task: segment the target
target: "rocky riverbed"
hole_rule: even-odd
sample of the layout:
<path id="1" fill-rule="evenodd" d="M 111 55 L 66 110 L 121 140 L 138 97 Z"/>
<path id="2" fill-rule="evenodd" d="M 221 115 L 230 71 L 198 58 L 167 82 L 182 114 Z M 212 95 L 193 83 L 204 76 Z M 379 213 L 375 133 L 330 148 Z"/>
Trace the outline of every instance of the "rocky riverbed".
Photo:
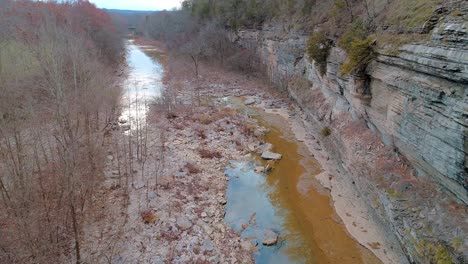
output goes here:
<path id="1" fill-rule="evenodd" d="M 175 64 L 166 66 L 167 70 L 164 82 L 168 89 L 172 89 L 175 101 L 172 111 L 168 112 L 165 103 L 153 104 L 148 115 L 148 125 L 145 129 L 145 156 L 134 155 L 132 162 L 125 161 L 126 166 L 131 163 L 131 174 L 122 173 L 122 154 L 129 141 L 136 145 L 136 137 L 130 138 L 117 129 L 113 134 L 113 144 L 109 146 L 105 184 L 95 202 L 100 204 L 101 208 L 85 230 L 84 252 L 90 252 L 85 258 L 92 262 L 133 263 L 254 263 L 253 254 L 257 249 L 250 238 L 242 238 L 240 232 L 235 232 L 224 221 L 228 178 L 223 174 L 230 161 L 249 159 L 251 152 L 257 152 L 266 159 L 276 160 L 283 158 L 282 153 L 274 153 L 273 146 L 265 141 L 264 136 L 268 130 L 252 117 L 247 108 L 236 109 L 226 104 L 226 97 L 243 97 L 248 106 L 258 110 L 276 114 L 282 118 L 285 126 L 292 128 L 297 139 L 307 143 L 314 155 L 327 160 L 326 154 L 320 153 L 320 140 L 305 132 L 306 128 L 300 124 L 301 111 L 291 106 L 289 100 L 271 90 L 257 79 L 210 68 L 203 69 L 206 74 L 198 82 L 198 95 L 194 96 L 195 81 Z M 350 232 L 350 226 L 361 227 L 360 234 L 351 233 L 363 246 L 368 248 L 385 263 L 398 263 L 399 252 L 388 243 L 389 239 L 378 232 L 378 226 L 366 217 L 362 207 L 354 206 L 338 212 Z M 296 187 L 306 193 L 315 187 L 306 179 Z M 273 245 L 273 234 L 266 229 L 265 235 L 260 244 Z M 376 258 L 366 253 L 356 253 L 367 259 L 367 263 L 379 263 L 370 260 Z M 259 172 L 271 169 L 267 165 L 254 168 Z"/>

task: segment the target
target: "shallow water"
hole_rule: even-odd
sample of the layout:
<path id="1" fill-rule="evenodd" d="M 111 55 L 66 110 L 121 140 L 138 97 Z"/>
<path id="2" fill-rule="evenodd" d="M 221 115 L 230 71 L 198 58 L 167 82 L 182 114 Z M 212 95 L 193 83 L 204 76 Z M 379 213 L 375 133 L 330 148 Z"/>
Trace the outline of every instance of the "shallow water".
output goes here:
<path id="1" fill-rule="evenodd" d="M 129 41 L 127 45 L 127 63 L 129 66 L 128 76 L 124 85 L 124 93 L 122 99 L 123 110 L 119 119 L 126 121 L 126 125 L 130 125 L 131 130 L 135 129 L 137 126 L 145 123 L 146 115 L 151 101 L 155 98 L 160 96 L 163 88 L 162 80 L 164 72 L 164 69 L 162 64 L 148 56 L 144 51 L 145 47 L 140 47 Z"/>
<path id="2" fill-rule="evenodd" d="M 254 172 L 255 163 L 266 163 L 255 158 L 250 161 L 240 162 L 234 162 L 227 168 L 226 173 L 230 178 L 227 194 L 226 221 L 230 225 L 244 237 L 250 238 L 259 244 L 255 258 L 257 263 L 381 263 L 378 259 L 369 251 L 357 243 L 347 232 L 335 212 L 328 195 L 318 184 L 313 177 L 320 172 L 320 166 L 309 153 L 305 145 L 296 141 L 291 131 L 283 125 L 287 121 L 277 115 L 269 114 L 242 106 L 235 100 L 228 100 L 237 108 L 244 112 L 257 113 L 257 119 L 272 131 L 266 135 L 265 140 L 275 145 L 273 151 L 283 154 L 283 159 L 275 164 L 273 172 L 267 175 Z M 273 247 L 266 247 L 262 245 L 263 231 L 270 228 L 279 234 L 282 242 Z M 249 222 L 249 217 L 255 212 L 256 225 L 242 231 L 241 226 L 243 222 Z M 304 181 L 311 183 L 310 187 L 300 192 L 298 186 L 304 187 Z"/>

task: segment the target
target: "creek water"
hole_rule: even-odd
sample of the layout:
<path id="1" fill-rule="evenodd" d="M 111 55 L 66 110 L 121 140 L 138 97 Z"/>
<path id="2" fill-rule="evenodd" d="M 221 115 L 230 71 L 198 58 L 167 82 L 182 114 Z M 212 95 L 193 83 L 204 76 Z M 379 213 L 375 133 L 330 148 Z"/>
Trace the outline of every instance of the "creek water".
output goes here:
<path id="1" fill-rule="evenodd" d="M 145 124 L 146 115 L 151 101 L 155 98 L 160 96 L 163 88 L 162 80 L 164 72 L 164 68 L 162 64 L 148 56 L 144 51 L 153 49 L 151 47 L 139 46 L 135 45 L 132 40 L 129 40 L 127 44 L 127 56 L 126 60 L 129 67 L 128 76 L 124 84 L 124 87 L 122 100 L 123 110 L 121 116 L 119 118 L 126 128 L 133 131 L 137 126 Z"/>
<path id="2" fill-rule="evenodd" d="M 254 255 L 257 263 L 341 263 L 381 263 L 376 257 L 350 237 L 334 211 L 328 195 L 317 186 L 299 192 L 303 179 L 314 182 L 314 178 L 321 170 L 319 165 L 308 152 L 305 145 L 295 140 L 291 131 L 285 125 L 286 121 L 277 115 L 270 114 L 245 106 L 239 98 L 230 98 L 227 103 L 243 112 L 256 116 L 260 123 L 271 130 L 264 139 L 274 145 L 273 151 L 283 154 L 283 158 L 275 164 L 273 171 L 269 174 L 255 173 L 255 166 L 267 164 L 254 155 L 251 160 L 234 161 L 226 168 L 226 174 L 230 179 L 227 192 L 227 200 L 225 222 L 244 237 L 251 239 L 257 246 L 258 251 Z M 131 131 L 140 124 L 144 124 L 150 101 L 161 94 L 163 88 L 162 79 L 165 70 L 162 64 L 148 55 L 155 52 L 154 47 L 139 47 L 129 40 L 127 59 L 130 70 L 125 84 L 124 95 L 122 99 L 123 110 L 120 120 Z M 279 242 L 274 246 L 262 246 L 263 234 L 266 229 L 270 229 L 279 235 Z M 241 223 L 250 223 L 245 230 Z"/>
<path id="3" fill-rule="evenodd" d="M 251 160 L 243 161 L 233 161 L 225 172 L 230 179 L 227 192 L 226 223 L 243 236 L 250 239 L 257 245 L 258 250 L 255 254 L 256 263 L 381 263 L 373 254 L 350 237 L 335 212 L 328 195 L 317 183 L 314 176 L 321 172 L 320 166 L 308 151 L 305 145 L 297 141 L 289 128 L 283 124 L 288 122 L 278 115 L 268 114 L 263 111 L 243 106 L 238 98 L 232 98 L 228 100 L 234 107 L 251 115 L 255 115 L 262 125 L 270 129 L 265 138 L 266 142 L 272 143 L 274 147 L 273 151 L 282 154 L 283 158 L 274 164 L 273 172 L 267 174 L 254 172 L 255 166 L 267 164 L 255 154 Z M 274 246 L 262 246 L 262 240 L 266 229 L 270 229 L 279 235 L 279 242 Z M 242 227 L 242 223 L 249 223 L 247 228 Z"/>

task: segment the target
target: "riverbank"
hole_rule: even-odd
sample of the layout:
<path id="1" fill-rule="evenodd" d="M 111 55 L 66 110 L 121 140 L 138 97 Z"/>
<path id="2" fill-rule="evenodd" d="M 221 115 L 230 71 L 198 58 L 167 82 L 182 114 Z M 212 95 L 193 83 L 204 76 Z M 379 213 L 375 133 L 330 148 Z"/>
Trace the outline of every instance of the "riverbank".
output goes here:
<path id="1" fill-rule="evenodd" d="M 268 113 L 273 113 L 280 116 L 297 141 L 306 149 L 308 155 L 313 156 L 320 166 L 320 173 L 315 173 L 313 178 L 306 174 L 302 175 L 298 183 L 297 188 L 301 193 L 306 194 L 313 188 L 322 189 L 326 189 L 326 193 L 330 195 L 339 222 L 343 224 L 350 235 L 364 247 L 368 249 L 384 263 L 407 263 L 405 255 L 393 234 L 382 225 L 375 217 L 372 211 L 360 197 L 360 195 L 354 187 L 351 179 L 346 176 L 345 172 L 338 170 L 338 166 L 325 150 L 321 142 L 324 138 L 322 131 L 314 127 L 308 122 L 306 117 L 302 110 L 297 107 L 293 107 L 289 110 L 285 105 L 278 109 L 272 109 L 261 103 L 258 107 L 265 110 Z"/>
<path id="2" fill-rule="evenodd" d="M 334 203 L 336 211 L 339 217 L 339 221 L 343 223 L 350 235 L 379 258 L 383 263 L 404 263 L 406 259 L 398 243 L 393 236 L 388 234 L 378 221 L 373 218 L 372 214 L 366 204 L 360 200 L 358 193 L 338 170 L 334 169 L 334 165 L 320 145 L 320 131 L 312 129 L 307 121 L 303 112 L 290 101 L 258 79 L 253 78 L 247 79 L 239 74 L 223 71 L 214 67 L 208 67 L 202 70 L 202 86 L 207 85 L 201 91 L 202 95 L 213 97 L 243 96 L 249 103 L 254 102 L 250 106 L 266 112 L 276 114 L 284 118 L 283 125 L 287 124 L 294 134 L 297 140 L 306 146 L 308 151 L 317 159 L 322 168 L 322 172 L 317 177 L 316 181 L 304 176 L 298 189 L 306 193 L 312 188 L 316 188 L 319 180 L 323 187 L 328 189 Z M 225 89 L 219 94 L 215 91 L 214 87 Z"/>
<path id="3" fill-rule="evenodd" d="M 89 252 L 87 259 L 96 262 L 110 261 L 118 263 L 126 263 L 138 261 L 160 263 L 186 263 L 190 261 L 197 263 L 253 263 L 252 253 L 256 251 L 255 245 L 225 224 L 224 219 L 226 199 L 225 194 L 228 178 L 223 174 L 230 161 L 245 159 L 252 149 L 264 142 L 265 129 L 256 123 L 244 112 L 224 107 L 226 97 L 242 97 L 253 100 L 250 104 L 258 110 L 281 115 L 285 124 L 294 131 L 298 141 L 308 144 L 310 139 L 305 127 L 300 125 L 300 111 L 292 107 L 289 101 L 263 83 L 258 79 L 204 65 L 201 69 L 201 78 L 196 82 L 188 62 L 180 58 L 171 58 L 171 63 L 166 64 L 163 82 L 175 95 L 174 110 L 169 113 L 164 103 L 152 105 L 147 130 L 147 158 L 139 161 L 136 156 L 131 175 L 122 174 L 120 166 L 121 152 L 129 138 L 118 130 L 113 134 L 115 145 L 109 147 L 106 175 L 106 186 L 101 190 L 98 201 L 102 208 L 88 226 L 84 236 L 87 240 L 84 244 L 85 252 Z M 368 248 L 385 263 L 396 263 L 390 246 L 383 237 L 376 235 L 377 226 L 370 219 L 366 222 L 361 219 L 367 217 L 361 207 L 337 207 L 337 211 L 348 230 L 363 246 Z M 297 187 L 303 193 L 309 192 L 317 181 L 307 176 L 302 179 Z M 376 263 L 366 250 L 357 248 L 356 256 L 364 263 Z M 324 156 L 320 163 L 326 162 L 326 155 L 316 151 L 317 146 L 310 144 L 315 157 Z M 365 227 L 365 232 L 353 233 L 349 226 Z M 335 199 L 346 193 L 346 189 L 335 194 Z M 333 254 L 333 245 L 329 245 L 328 254 Z M 194 93 L 195 83 L 201 88 Z M 341 222 L 336 216 L 332 221 Z M 194 97 L 198 103 L 192 105 Z M 320 252 L 326 250 L 318 246 Z M 346 263 L 356 263 L 349 259 Z"/>
<path id="4" fill-rule="evenodd" d="M 243 76 L 240 74 L 230 72 L 226 72 L 218 68 L 204 65 L 205 68 L 201 70 L 201 86 L 203 87 L 200 92 L 201 96 L 216 98 L 222 98 L 230 96 L 242 96 L 247 99 L 246 101 L 254 102 L 251 106 L 268 113 L 274 113 L 283 117 L 294 133 L 298 141 L 304 142 L 310 152 L 318 159 L 321 164 L 325 164 L 327 160 L 325 153 L 316 150 L 311 134 L 306 136 L 304 122 L 307 123 L 299 108 L 294 108 L 292 103 L 286 98 L 276 91 L 267 86 L 259 79 Z M 373 220 L 364 203 L 359 198 L 352 188 L 347 188 L 343 191 L 344 197 L 353 198 L 350 202 L 354 206 L 338 207 L 338 214 L 343 221 L 347 229 L 359 243 L 371 251 L 385 263 L 402 263 L 401 260 L 404 255 L 395 241 L 386 236 L 379 225 Z M 175 83 L 179 83 L 183 79 L 185 83 L 189 83 L 190 75 L 190 68 L 185 68 L 187 72 L 180 72 L 180 69 L 175 62 L 173 67 L 178 70 L 171 73 L 177 72 L 177 78 L 175 78 Z M 341 194 L 336 192 L 332 192 L 334 200 L 338 200 Z M 319 175 L 325 175 L 333 170 L 324 166 L 325 172 Z M 346 187 L 346 183 L 341 180 L 339 186 Z M 308 185 L 309 190 L 315 187 Z M 328 187 L 327 183 L 323 183 L 324 187 Z M 310 182 L 310 178 L 304 180 Z M 297 187 L 304 189 L 304 186 Z"/>

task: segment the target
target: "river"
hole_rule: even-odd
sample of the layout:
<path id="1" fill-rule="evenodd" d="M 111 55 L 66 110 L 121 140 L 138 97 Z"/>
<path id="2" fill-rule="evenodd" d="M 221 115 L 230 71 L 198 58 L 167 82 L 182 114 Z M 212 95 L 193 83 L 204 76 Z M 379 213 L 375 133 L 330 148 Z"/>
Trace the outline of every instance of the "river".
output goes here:
<path id="1" fill-rule="evenodd" d="M 127 47 L 127 63 L 129 66 L 128 76 L 124 84 L 124 87 L 122 100 L 123 110 L 119 119 L 124 122 L 127 129 L 134 130 L 138 126 L 144 124 L 146 120 L 146 115 L 151 101 L 160 96 L 163 89 L 163 85 L 162 80 L 164 72 L 163 65 L 157 61 L 149 57 L 145 52 L 155 50 L 151 47 L 140 46 L 134 45 L 132 40 L 129 40 Z"/>
<path id="2" fill-rule="evenodd" d="M 268 114 L 260 110 L 246 107 L 240 98 L 233 97 L 227 100 L 228 104 L 243 111 L 248 111 L 255 114 L 260 123 L 272 131 L 266 135 L 266 141 L 274 144 L 274 151 L 283 154 L 283 159 L 276 164 L 272 173 L 267 174 L 254 172 L 254 167 L 265 163 L 254 154 L 250 160 L 234 161 L 226 168 L 226 174 L 230 179 L 228 187 L 225 222 L 244 237 L 251 239 L 258 249 L 254 256 L 257 263 L 381 263 L 378 259 L 358 243 L 349 235 L 330 202 L 330 197 L 313 179 L 321 170 L 320 166 L 308 152 L 303 144 L 297 141 L 290 130 L 284 126 L 285 120 L 278 115 Z M 151 100 L 161 95 L 163 87 L 162 79 L 164 72 L 164 66 L 147 55 L 151 51 L 151 47 L 141 47 L 129 42 L 127 59 L 130 69 L 125 87 L 123 101 L 124 108 L 120 120 L 131 130 L 143 123 Z M 270 229 L 279 235 L 279 242 L 274 246 L 262 246 L 262 236 L 266 229 Z M 313 183 L 314 187 L 300 191 L 301 183 L 305 179 Z M 241 224 L 250 222 L 247 228 Z"/>

